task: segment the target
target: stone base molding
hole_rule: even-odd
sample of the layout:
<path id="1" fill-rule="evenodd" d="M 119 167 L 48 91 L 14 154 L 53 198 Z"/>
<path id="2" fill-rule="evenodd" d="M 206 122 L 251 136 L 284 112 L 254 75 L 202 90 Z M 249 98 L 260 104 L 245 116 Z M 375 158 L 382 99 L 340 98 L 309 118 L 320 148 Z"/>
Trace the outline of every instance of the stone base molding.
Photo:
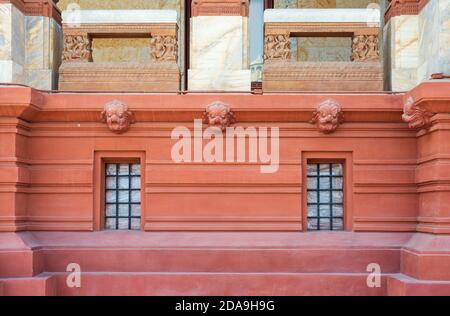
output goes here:
<path id="1" fill-rule="evenodd" d="M 60 90 L 81 91 L 142 91 L 165 92 L 174 92 L 179 91 L 180 75 L 178 66 L 174 63 L 150 63 L 146 65 L 135 63 L 122 63 L 104 62 L 100 63 L 80 62 L 70 62 L 68 63 L 63 63 L 60 69 L 60 75 L 59 86 Z"/>
<path id="2" fill-rule="evenodd" d="M 286 91 L 383 91 L 383 74 L 381 64 L 377 62 L 286 62 L 280 61 L 266 63 L 264 69 L 263 88 L 264 92 Z"/>

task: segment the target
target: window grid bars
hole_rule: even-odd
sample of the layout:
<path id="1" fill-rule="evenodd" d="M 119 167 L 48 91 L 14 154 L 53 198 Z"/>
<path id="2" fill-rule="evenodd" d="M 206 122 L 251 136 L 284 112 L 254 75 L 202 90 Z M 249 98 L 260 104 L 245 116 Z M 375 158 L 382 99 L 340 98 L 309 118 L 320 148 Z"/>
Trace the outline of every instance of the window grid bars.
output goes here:
<path id="1" fill-rule="evenodd" d="M 339 206 L 344 207 L 343 199 L 344 197 L 342 195 L 342 202 L 333 202 L 333 192 L 343 192 L 343 184 L 344 179 L 343 174 L 339 175 L 333 174 L 333 163 L 328 163 L 328 172 L 324 175 L 321 173 L 320 166 L 326 164 L 315 164 L 316 170 L 316 175 L 307 174 L 307 179 L 313 178 L 317 179 L 316 189 L 307 189 L 308 192 L 316 192 L 316 203 L 307 202 L 307 206 L 317 206 L 316 211 L 318 216 L 311 216 L 307 213 L 307 220 L 312 219 L 317 219 L 317 229 L 312 229 L 308 228 L 308 230 L 321 230 L 321 219 L 329 219 L 329 230 L 333 230 L 333 219 L 340 219 L 342 222 L 342 230 L 344 226 L 343 219 L 344 221 L 344 215 L 342 212 L 342 216 L 333 216 L 333 206 Z M 320 192 L 329 192 L 330 196 L 329 202 L 320 202 Z M 329 216 L 322 216 L 320 212 L 320 205 L 329 205 Z M 329 178 L 329 188 L 321 188 L 320 183 L 321 178 Z M 342 188 L 333 188 L 333 179 L 338 179 L 336 178 L 342 179 L 341 184 Z M 341 164 L 341 171 L 343 166 Z"/>
<path id="2" fill-rule="evenodd" d="M 134 205 L 141 205 L 141 202 L 132 202 L 132 191 L 140 191 L 142 189 L 132 188 L 132 178 L 135 177 L 140 179 L 141 176 L 140 173 L 136 175 L 132 174 L 132 165 L 134 164 L 128 163 L 128 171 L 126 175 L 120 174 L 120 163 L 106 165 L 115 165 L 115 171 L 114 175 L 108 175 L 106 170 L 106 179 L 115 177 L 115 189 L 109 188 L 105 184 L 105 197 L 107 192 L 113 190 L 115 191 L 115 202 L 109 202 L 105 201 L 105 206 L 111 205 L 115 205 L 115 216 L 108 216 L 105 210 L 105 220 L 111 218 L 115 218 L 115 229 L 119 231 L 119 219 L 128 219 L 128 229 L 131 230 L 132 228 L 132 219 L 140 219 L 142 216 L 133 216 L 131 206 Z M 128 190 L 128 202 L 119 202 L 119 192 L 124 190 Z M 119 205 L 128 205 L 128 216 L 119 216 Z M 128 177 L 128 188 L 119 188 L 119 179 Z"/>

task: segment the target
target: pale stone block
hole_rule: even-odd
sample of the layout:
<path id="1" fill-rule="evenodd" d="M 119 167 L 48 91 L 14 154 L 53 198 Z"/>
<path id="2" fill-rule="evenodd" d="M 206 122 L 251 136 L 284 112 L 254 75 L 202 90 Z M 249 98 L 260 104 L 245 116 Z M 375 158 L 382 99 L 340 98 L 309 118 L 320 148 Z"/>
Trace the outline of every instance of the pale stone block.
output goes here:
<path id="1" fill-rule="evenodd" d="M 27 69 L 42 69 L 44 66 L 44 60 L 49 57 L 45 55 L 51 53 L 46 50 L 44 45 L 45 41 L 45 37 L 49 37 L 49 33 L 48 26 L 44 29 L 44 21 L 44 17 L 36 16 L 30 16 L 26 18 L 26 63 Z"/>
<path id="2" fill-rule="evenodd" d="M 44 90 L 52 90 L 56 86 L 54 81 L 55 77 L 53 71 L 50 69 L 40 69 L 36 70 L 32 69 L 34 70 L 28 70 L 27 73 L 27 85 L 31 86 L 34 88 Z"/>
<path id="3" fill-rule="evenodd" d="M 12 4 L 0 4 L 0 60 L 10 60 L 12 53 L 12 31 L 11 27 L 12 25 L 11 16 Z"/>
<path id="4" fill-rule="evenodd" d="M 0 71 L 0 82 L 9 83 L 26 84 L 26 74 L 24 69 L 22 65 L 18 64 L 11 60 L 0 60 L 0 69 L 3 71 Z"/>
<path id="5" fill-rule="evenodd" d="M 399 16 L 391 18 L 393 27 L 394 36 L 393 59 L 393 67 L 398 68 L 417 68 L 418 64 L 419 31 L 418 26 L 418 16 L 407 15 L 409 16 Z"/>
<path id="6" fill-rule="evenodd" d="M 243 91 L 250 91 L 251 87 L 251 72 L 248 63 L 248 29 L 247 31 L 248 18 L 239 16 L 198 16 L 191 19 L 191 68 L 188 72 L 189 90 L 194 90 Z"/>
<path id="7" fill-rule="evenodd" d="M 406 91 L 411 89 L 418 84 L 419 48 L 419 20 L 418 16 L 405 15 L 401 16 L 396 16 L 391 18 L 384 28 L 384 59 L 386 75 L 387 88 L 396 91 Z"/>
<path id="8" fill-rule="evenodd" d="M 21 65 L 25 65 L 25 52 L 26 22 L 26 18 L 22 12 L 18 10 L 15 6 L 12 6 L 11 14 L 12 24 L 12 52 L 11 59 L 15 62 Z"/>
<path id="9" fill-rule="evenodd" d="M 191 69 L 207 69 L 212 68 L 234 70 L 240 70 L 247 67 L 246 52 L 246 31 L 247 19 L 239 16 L 200 16 L 192 18 L 191 31 Z"/>
<path id="10" fill-rule="evenodd" d="M 206 69 L 188 69 L 189 90 L 198 91 L 250 91 L 251 87 L 251 70 L 224 70 L 211 68 L 209 71 Z"/>
<path id="11" fill-rule="evenodd" d="M 64 10 L 62 14 L 63 23 L 77 23 L 84 24 L 107 23 L 177 23 L 177 10 L 73 10 Z"/>
<path id="12" fill-rule="evenodd" d="M 25 17 L 14 5 L 8 4 L 0 4 L 0 60 L 12 60 L 21 65 L 25 64 Z"/>
<path id="13" fill-rule="evenodd" d="M 448 48 L 450 44 L 450 0 L 430 0 L 419 15 L 419 27 L 420 31 L 419 44 L 419 65 L 418 76 L 421 81 L 429 79 L 432 74 L 441 72 L 450 73 L 450 53 Z"/>
<path id="14" fill-rule="evenodd" d="M 376 26 L 380 24 L 380 10 L 375 8 L 365 9 L 336 8 L 338 9 L 273 9 L 265 10 L 264 15 L 264 23 L 289 22 L 302 22 L 306 23 L 310 22 L 323 23 L 349 22 L 350 23 L 370 23 L 371 26 Z"/>
<path id="15" fill-rule="evenodd" d="M 392 81 L 392 90 L 395 91 L 408 91 L 414 87 L 418 84 L 417 73 L 417 68 L 403 68 L 401 69 L 392 69 L 391 79 Z"/>

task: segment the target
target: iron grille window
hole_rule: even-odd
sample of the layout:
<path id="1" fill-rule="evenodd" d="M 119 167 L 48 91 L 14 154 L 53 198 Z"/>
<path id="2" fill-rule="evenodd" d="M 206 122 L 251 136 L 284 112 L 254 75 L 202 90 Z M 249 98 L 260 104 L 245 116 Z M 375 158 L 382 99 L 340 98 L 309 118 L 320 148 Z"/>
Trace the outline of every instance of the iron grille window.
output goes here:
<path id="1" fill-rule="evenodd" d="M 343 165 L 334 163 L 322 163 L 318 164 L 307 164 L 307 226 L 308 230 L 344 230 L 344 192 Z"/>
<path id="2" fill-rule="evenodd" d="M 105 229 L 114 230 L 139 230 L 141 225 L 141 183 L 140 164 L 120 163 L 122 164 L 106 164 L 105 187 L 106 187 L 105 198 Z"/>

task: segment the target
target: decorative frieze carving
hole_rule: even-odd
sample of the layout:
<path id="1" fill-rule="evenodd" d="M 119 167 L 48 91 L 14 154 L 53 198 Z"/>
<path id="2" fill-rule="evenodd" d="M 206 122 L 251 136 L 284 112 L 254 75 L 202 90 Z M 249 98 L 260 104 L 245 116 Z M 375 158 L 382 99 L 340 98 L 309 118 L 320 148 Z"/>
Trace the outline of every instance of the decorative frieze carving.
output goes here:
<path id="1" fill-rule="evenodd" d="M 404 112 L 402 118 L 404 122 L 408 123 L 409 128 L 414 129 L 428 129 L 431 125 L 431 118 L 434 114 L 422 108 L 415 104 L 412 97 L 408 97 L 404 105 Z"/>
<path id="2" fill-rule="evenodd" d="M 192 0 L 192 17 L 199 16 L 241 16 L 245 17 L 248 16 L 249 8 L 249 0 Z"/>
<path id="3" fill-rule="evenodd" d="M 353 37 L 352 50 L 352 61 L 379 61 L 379 41 L 377 35 L 356 35 Z"/>
<path id="4" fill-rule="evenodd" d="M 92 50 L 90 41 L 89 36 L 85 35 L 64 35 L 64 42 L 63 61 L 83 61 L 87 62 L 92 61 Z"/>
<path id="5" fill-rule="evenodd" d="M 430 0 L 390 0 L 390 3 L 388 7 L 384 16 L 386 24 L 393 17 L 403 15 L 418 15 L 425 6 Z"/>
<path id="6" fill-rule="evenodd" d="M 313 112 L 313 117 L 310 123 L 315 124 L 320 132 L 327 134 L 334 132 L 344 121 L 344 115 L 340 104 L 335 101 L 331 99 L 328 99 L 319 104 L 315 112 Z"/>
<path id="7" fill-rule="evenodd" d="M 172 61 L 176 62 L 177 60 L 178 45 L 176 36 L 168 36 L 156 35 L 150 39 L 150 49 L 151 57 L 153 61 L 161 62 L 166 61 Z"/>
<path id="8" fill-rule="evenodd" d="M 131 124 L 134 123 L 134 116 L 132 112 L 128 108 L 127 104 L 117 100 L 112 101 L 105 104 L 103 112 L 101 114 L 103 122 L 107 124 L 108 128 L 115 133 L 119 134 L 123 133 L 128 130 Z"/>
<path id="9" fill-rule="evenodd" d="M 265 35 L 265 43 L 264 47 L 265 53 L 264 58 L 267 60 L 290 60 L 291 56 L 291 47 L 290 36 L 286 34 L 280 34 L 276 35 Z"/>
<path id="10" fill-rule="evenodd" d="M 206 110 L 203 114 L 203 123 L 213 127 L 217 127 L 223 131 L 228 127 L 235 122 L 235 116 L 229 105 L 219 101 L 216 101 L 207 106 Z"/>

